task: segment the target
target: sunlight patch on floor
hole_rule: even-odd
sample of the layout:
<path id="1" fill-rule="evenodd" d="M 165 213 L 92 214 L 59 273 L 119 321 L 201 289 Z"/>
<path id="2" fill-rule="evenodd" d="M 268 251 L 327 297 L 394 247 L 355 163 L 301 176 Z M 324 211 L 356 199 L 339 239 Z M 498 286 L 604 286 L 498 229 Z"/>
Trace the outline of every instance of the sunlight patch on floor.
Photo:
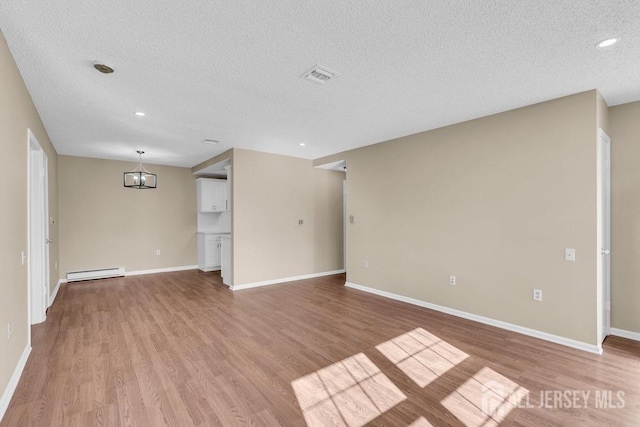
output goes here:
<path id="1" fill-rule="evenodd" d="M 432 427 L 432 424 L 427 421 L 424 417 L 421 417 L 419 418 L 407 427 Z"/>
<path id="2" fill-rule="evenodd" d="M 376 346 L 376 348 L 417 384 L 421 387 L 424 387 L 470 356 L 420 327 L 411 331 Z"/>
<path id="3" fill-rule="evenodd" d="M 485 367 L 466 381 L 452 393 L 441 401 L 442 405 L 468 427 L 492 426 L 497 425 L 504 420 L 513 409 L 528 395 L 529 391 L 511 380 L 488 367 Z"/>
<path id="4" fill-rule="evenodd" d="M 292 386 L 304 415 L 305 420 L 309 426 L 327 425 L 344 426 L 361 426 L 372 420 L 404 400 L 406 396 L 395 386 L 365 354 L 359 353 L 308 375 L 297 379 L 292 382 Z"/>
<path id="5" fill-rule="evenodd" d="M 515 382 L 486 366 L 470 377 L 473 371 L 466 374 L 464 370 L 449 371 L 470 356 L 420 327 L 380 344 L 376 348 L 420 387 L 424 388 L 443 375 L 449 377 L 448 382 L 463 383 L 439 402 L 445 409 L 467 427 L 495 426 L 502 422 L 530 392 Z M 363 426 L 408 398 L 365 354 L 360 353 L 295 380 L 291 383 L 308 426 Z M 411 427 L 427 427 L 432 425 L 423 415 L 412 422 Z"/>

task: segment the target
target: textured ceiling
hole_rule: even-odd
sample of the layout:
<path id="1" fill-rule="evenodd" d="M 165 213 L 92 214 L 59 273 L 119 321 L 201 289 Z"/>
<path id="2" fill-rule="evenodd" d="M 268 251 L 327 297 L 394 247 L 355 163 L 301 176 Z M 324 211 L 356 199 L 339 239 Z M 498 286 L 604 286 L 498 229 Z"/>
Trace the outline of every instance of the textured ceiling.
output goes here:
<path id="1" fill-rule="evenodd" d="M 640 99 L 640 0 L 512 1 L 443 0 L 439 1 L 351 0 L 245 0 L 229 1 L 107 0 L 1 0 L 0 25 L 56 149 L 62 154 L 135 161 L 137 148 L 146 150 L 145 162 L 190 167 L 229 148 L 238 147 L 308 158 L 314 158 L 594 88 L 599 89 L 610 106 Z M 298 77 L 317 63 L 341 73 L 323 86 Z M 113 75 L 103 75 L 92 69 L 93 60 L 103 60 L 117 70 Z M 595 43 L 609 37 L 619 37 L 621 42 L 607 49 L 596 49 Z M 202 144 L 204 137 L 223 141 L 217 146 Z M 138 109 L 148 115 L 142 119 L 133 115 Z"/>

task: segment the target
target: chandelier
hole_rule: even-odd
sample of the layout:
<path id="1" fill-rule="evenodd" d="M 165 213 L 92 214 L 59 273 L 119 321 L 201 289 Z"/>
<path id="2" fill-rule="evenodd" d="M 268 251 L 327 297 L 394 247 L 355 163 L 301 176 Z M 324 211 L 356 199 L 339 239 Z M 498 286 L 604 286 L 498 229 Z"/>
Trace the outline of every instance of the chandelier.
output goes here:
<path id="1" fill-rule="evenodd" d="M 157 185 L 157 175 L 149 172 L 145 169 L 142 163 L 141 157 L 144 152 L 139 150 L 137 152 L 139 156 L 139 162 L 136 168 L 129 172 L 124 172 L 124 187 L 138 189 L 155 189 Z"/>

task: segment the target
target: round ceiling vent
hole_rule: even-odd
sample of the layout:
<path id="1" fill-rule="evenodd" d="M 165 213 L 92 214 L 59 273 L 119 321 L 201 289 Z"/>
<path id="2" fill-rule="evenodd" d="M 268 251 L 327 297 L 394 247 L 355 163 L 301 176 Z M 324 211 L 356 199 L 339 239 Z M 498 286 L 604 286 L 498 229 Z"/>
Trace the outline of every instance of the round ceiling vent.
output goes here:
<path id="1" fill-rule="evenodd" d="M 106 74 L 110 74 L 114 72 L 113 68 L 103 63 L 99 62 L 95 62 L 93 65 L 95 69 L 102 73 Z"/>

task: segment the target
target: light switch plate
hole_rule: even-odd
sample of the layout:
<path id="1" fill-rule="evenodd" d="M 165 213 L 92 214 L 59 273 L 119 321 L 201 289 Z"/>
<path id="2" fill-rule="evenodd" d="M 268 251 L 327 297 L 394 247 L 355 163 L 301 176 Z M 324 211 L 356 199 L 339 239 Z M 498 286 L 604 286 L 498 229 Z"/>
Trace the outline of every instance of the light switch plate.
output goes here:
<path id="1" fill-rule="evenodd" d="M 536 301 L 542 301 L 542 290 L 538 289 L 534 289 L 533 292 L 533 299 Z"/>
<path id="2" fill-rule="evenodd" d="M 568 261 L 575 261 L 576 259 L 575 249 L 569 248 L 565 248 L 565 260 Z"/>

